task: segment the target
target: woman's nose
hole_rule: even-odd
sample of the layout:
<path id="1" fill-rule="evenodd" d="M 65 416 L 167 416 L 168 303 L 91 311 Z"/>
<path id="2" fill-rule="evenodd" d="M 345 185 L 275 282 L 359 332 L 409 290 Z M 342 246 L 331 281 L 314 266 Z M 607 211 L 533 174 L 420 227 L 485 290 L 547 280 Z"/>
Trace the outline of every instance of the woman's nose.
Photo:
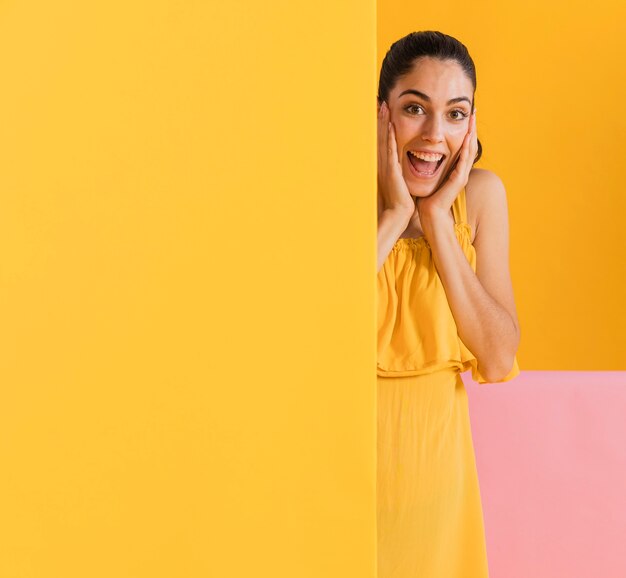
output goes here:
<path id="1" fill-rule="evenodd" d="M 422 126 L 422 138 L 427 141 L 432 142 L 441 142 L 443 139 L 443 124 L 442 120 L 435 116 L 432 116 L 426 120 Z"/>

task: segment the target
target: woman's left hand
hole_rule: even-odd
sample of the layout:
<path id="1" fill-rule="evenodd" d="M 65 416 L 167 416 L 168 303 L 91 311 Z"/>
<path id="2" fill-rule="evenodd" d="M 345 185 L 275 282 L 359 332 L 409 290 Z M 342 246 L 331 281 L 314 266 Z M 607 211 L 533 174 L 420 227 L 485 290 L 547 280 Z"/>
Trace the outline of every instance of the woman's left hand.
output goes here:
<path id="1" fill-rule="evenodd" d="M 450 215 L 450 210 L 455 199 L 467 183 L 478 149 L 476 125 L 476 110 L 471 115 L 467 133 L 461 146 L 456 166 L 449 175 L 435 191 L 428 196 L 416 198 L 416 209 L 419 214 L 419 219 L 427 239 L 430 235 L 428 229 L 431 229 L 433 220 Z"/>

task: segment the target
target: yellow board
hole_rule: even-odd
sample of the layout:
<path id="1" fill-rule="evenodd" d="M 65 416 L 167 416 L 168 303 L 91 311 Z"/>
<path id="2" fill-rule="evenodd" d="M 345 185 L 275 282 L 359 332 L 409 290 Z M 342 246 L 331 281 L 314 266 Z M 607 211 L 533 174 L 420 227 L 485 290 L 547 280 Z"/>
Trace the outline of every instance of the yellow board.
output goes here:
<path id="1" fill-rule="evenodd" d="M 518 361 L 522 370 L 626 370 L 624 287 L 626 283 L 626 198 L 623 175 L 626 118 L 620 106 L 626 87 L 626 33 L 626 3 L 621 0 L 604 0 L 594 3 L 567 0 L 516 2 L 461 2 L 416 4 L 405 0 L 381 0 L 378 5 L 378 70 L 390 43 L 414 30 L 439 30 L 460 39 L 468 48 L 477 68 L 477 132 L 485 151 L 477 166 L 497 172 L 507 188 L 509 206 L 511 271 L 522 335 Z"/>
<path id="2" fill-rule="evenodd" d="M 105 1 L 2 2 L 0 6 L 0 373 L 3 382 L 0 409 L 0 541 L 0 576 L 8 578 L 243 577 L 374 578 L 376 566 L 375 453 L 375 306 L 376 59 L 375 4 L 365 2 L 294 2 Z"/>

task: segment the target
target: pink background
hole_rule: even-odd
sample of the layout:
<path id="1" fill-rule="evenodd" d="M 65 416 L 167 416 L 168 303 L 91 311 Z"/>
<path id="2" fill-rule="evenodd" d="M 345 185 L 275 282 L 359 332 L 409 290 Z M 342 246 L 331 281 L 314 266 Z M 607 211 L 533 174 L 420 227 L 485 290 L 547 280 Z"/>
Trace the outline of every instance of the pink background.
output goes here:
<path id="1" fill-rule="evenodd" d="M 462 374 L 468 394 L 473 435 L 483 506 L 491 578 L 626 578 L 626 372 L 524 371 L 511 382 L 476 385 L 469 371 Z"/>

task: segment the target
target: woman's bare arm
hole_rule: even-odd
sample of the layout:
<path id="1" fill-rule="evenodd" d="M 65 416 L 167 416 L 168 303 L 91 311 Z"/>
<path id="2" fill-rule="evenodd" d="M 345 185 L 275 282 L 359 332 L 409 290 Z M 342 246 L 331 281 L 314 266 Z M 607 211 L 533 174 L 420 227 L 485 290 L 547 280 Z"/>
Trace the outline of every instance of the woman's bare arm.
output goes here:
<path id="1" fill-rule="evenodd" d="M 378 232 L 377 236 L 378 256 L 377 273 L 381 270 L 388 256 L 397 240 L 407 227 L 412 216 L 405 211 L 400 211 L 392 209 L 388 209 L 382 211 L 378 219 Z"/>
<path id="2" fill-rule="evenodd" d="M 520 333 L 509 270 L 508 255 L 509 246 L 508 213 L 505 188 L 498 176 L 484 169 L 473 169 L 468 184 L 476 193 L 478 218 L 474 246 L 476 250 L 476 274 L 472 269 L 455 235 L 453 218 L 449 215 L 435 214 L 427 216 L 428 220 L 425 224 L 431 233 L 429 241 L 435 265 L 442 283 L 462 341 L 477 359 L 479 372 L 489 382 L 497 382 L 504 378 L 512 368 L 520 340 Z"/>

